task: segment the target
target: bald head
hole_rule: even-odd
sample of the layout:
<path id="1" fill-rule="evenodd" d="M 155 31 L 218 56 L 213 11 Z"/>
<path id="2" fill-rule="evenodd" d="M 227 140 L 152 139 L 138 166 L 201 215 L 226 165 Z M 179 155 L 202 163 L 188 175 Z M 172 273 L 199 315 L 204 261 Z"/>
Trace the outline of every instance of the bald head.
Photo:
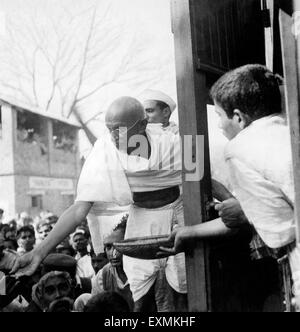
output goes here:
<path id="1" fill-rule="evenodd" d="M 109 127 L 117 125 L 129 128 L 133 126 L 136 123 L 146 118 L 146 115 L 143 106 L 137 99 L 130 97 L 124 96 L 126 97 L 121 97 L 115 100 L 109 107 L 106 114 L 105 118 L 105 122 L 108 128 Z"/>
<path id="2" fill-rule="evenodd" d="M 110 133 L 112 140 L 117 148 L 121 151 L 125 152 L 129 155 L 139 147 L 137 146 L 142 145 L 141 140 L 145 141 L 145 136 L 148 145 L 143 149 L 143 157 L 144 155 L 149 159 L 149 151 L 148 146 L 150 144 L 146 136 L 146 131 L 147 121 L 146 114 L 142 105 L 139 101 L 131 97 L 122 97 L 115 100 L 108 109 L 105 119 L 106 126 Z M 134 142 L 131 141 L 133 137 Z"/>

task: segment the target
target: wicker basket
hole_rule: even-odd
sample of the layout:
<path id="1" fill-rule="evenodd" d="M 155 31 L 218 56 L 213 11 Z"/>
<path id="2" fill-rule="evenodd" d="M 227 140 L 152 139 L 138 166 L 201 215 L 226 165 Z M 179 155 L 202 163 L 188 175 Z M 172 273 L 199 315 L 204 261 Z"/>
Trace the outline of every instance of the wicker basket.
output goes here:
<path id="1" fill-rule="evenodd" d="M 173 242 L 168 241 L 169 235 L 163 235 L 161 236 L 152 236 L 135 238 L 127 239 L 123 241 L 114 243 L 114 247 L 121 253 L 127 256 L 142 259 L 157 259 L 170 256 L 170 254 L 166 253 L 158 258 L 156 255 L 159 250 L 159 247 L 163 246 L 166 247 L 173 247 Z"/>

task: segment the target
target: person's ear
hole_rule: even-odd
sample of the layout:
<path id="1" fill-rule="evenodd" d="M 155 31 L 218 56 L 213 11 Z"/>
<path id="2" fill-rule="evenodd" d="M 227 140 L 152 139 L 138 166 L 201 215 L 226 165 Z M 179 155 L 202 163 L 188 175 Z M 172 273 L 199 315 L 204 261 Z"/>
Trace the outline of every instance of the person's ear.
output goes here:
<path id="1" fill-rule="evenodd" d="M 242 130 L 248 126 L 249 124 L 249 119 L 247 115 L 242 112 L 239 109 L 235 109 L 233 112 L 233 120 L 236 125 Z"/>
<path id="2" fill-rule="evenodd" d="M 42 296 L 40 288 L 37 286 L 36 285 L 36 290 L 35 294 L 39 300 L 40 300 Z"/>
<path id="3" fill-rule="evenodd" d="M 146 118 L 144 119 L 139 121 L 139 134 L 143 134 L 145 131 L 148 123 L 148 119 Z"/>

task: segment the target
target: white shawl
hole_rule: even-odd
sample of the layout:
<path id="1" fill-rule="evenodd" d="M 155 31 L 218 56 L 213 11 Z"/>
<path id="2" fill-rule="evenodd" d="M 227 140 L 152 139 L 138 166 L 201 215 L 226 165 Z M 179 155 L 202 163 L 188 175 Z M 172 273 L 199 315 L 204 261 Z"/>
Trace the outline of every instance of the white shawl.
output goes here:
<path id="1" fill-rule="evenodd" d="M 182 184 L 181 173 L 181 151 L 180 136 L 168 131 L 162 130 L 162 125 L 159 124 L 147 126 L 146 132 L 150 142 L 151 148 L 151 155 L 149 160 L 136 156 L 128 156 L 127 154 L 119 152 L 114 145 L 108 132 L 96 142 L 83 167 L 78 183 L 76 201 L 86 201 L 94 203 L 88 217 L 94 249 L 98 252 L 102 251 L 101 244 L 99 249 L 99 235 L 101 232 L 101 217 L 106 216 L 113 216 L 128 211 L 129 205 L 133 203 L 132 196 L 132 192 L 154 191 Z"/>

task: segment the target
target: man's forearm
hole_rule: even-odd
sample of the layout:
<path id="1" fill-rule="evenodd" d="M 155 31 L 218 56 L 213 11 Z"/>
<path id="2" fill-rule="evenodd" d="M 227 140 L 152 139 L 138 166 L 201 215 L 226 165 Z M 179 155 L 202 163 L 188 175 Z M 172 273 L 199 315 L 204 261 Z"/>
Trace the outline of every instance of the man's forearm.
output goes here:
<path id="1" fill-rule="evenodd" d="M 205 239 L 217 237 L 227 236 L 232 235 L 236 233 L 236 231 L 229 228 L 225 225 L 221 218 L 219 218 L 211 221 L 192 226 L 193 228 L 194 238 L 197 239 Z"/>
<path id="2" fill-rule="evenodd" d="M 87 202 L 77 202 L 64 212 L 58 220 L 55 226 L 46 238 L 46 239 L 41 242 L 34 250 L 40 254 L 43 260 L 49 253 L 70 234 L 74 231 L 77 226 L 81 223 L 83 219 L 85 219 L 92 205 L 91 203 Z"/>
<path id="3" fill-rule="evenodd" d="M 162 247 L 162 252 L 167 252 L 172 254 L 176 254 L 194 246 L 196 240 L 206 240 L 219 237 L 223 237 L 232 235 L 236 233 L 236 231 L 226 227 L 221 218 L 219 218 L 211 221 L 195 225 L 175 228 L 169 240 L 174 242 L 173 248 L 168 248 Z"/>

